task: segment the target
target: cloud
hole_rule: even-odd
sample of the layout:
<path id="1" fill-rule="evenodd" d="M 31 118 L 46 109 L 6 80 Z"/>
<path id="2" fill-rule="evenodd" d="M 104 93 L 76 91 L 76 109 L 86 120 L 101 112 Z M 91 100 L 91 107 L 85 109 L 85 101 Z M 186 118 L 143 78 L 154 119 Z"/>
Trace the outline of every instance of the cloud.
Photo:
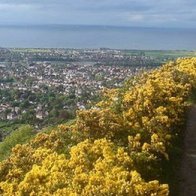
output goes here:
<path id="1" fill-rule="evenodd" d="M 0 23 L 12 22 L 17 23 L 31 23 L 38 24 L 36 23 L 45 24 L 53 23 L 74 24 L 92 24 L 115 25 L 123 25 L 127 26 L 131 25 L 148 26 L 162 26 L 163 24 L 166 26 L 185 26 L 196 27 L 196 0 L 122 0 L 1 0 L 0 5 Z"/>
<path id="2" fill-rule="evenodd" d="M 133 22 L 138 22 L 146 20 L 145 19 L 144 15 L 140 14 L 130 14 L 127 16 L 127 20 Z"/>
<path id="3" fill-rule="evenodd" d="M 15 10 L 19 11 L 23 10 L 32 9 L 32 6 L 25 4 L 12 4 L 4 3 L 0 3 L 0 11 L 17 11 Z"/>

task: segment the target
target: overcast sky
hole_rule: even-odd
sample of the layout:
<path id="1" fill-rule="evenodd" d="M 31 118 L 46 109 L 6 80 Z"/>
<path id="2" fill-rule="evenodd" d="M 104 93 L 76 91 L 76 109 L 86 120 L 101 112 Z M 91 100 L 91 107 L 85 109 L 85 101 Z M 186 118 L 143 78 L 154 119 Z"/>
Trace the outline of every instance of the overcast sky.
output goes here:
<path id="1" fill-rule="evenodd" d="M 98 25 L 131 26 L 144 26 L 167 27 L 187 27 L 196 28 L 196 0 L 0 0 L 0 24 L 75 24 Z"/>

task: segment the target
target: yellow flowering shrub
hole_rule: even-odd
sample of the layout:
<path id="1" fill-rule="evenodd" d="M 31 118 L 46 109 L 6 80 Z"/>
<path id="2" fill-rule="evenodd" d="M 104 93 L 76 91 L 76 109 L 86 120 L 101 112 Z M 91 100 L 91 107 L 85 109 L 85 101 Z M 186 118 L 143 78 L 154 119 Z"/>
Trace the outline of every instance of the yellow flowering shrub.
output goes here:
<path id="1" fill-rule="evenodd" d="M 99 138 L 103 137 L 112 138 L 116 135 L 118 135 L 125 131 L 126 124 L 125 126 L 123 117 L 112 111 L 108 108 L 109 109 L 101 109 L 103 110 L 98 109 L 94 109 L 83 111 L 78 111 L 78 118 L 77 122 L 76 127 L 79 132 L 83 131 L 84 135 L 87 137 L 95 138 Z"/>
<path id="2" fill-rule="evenodd" d="M 16 180 L 10 178 L 9 173 L 4 177 L 4 181 L 0 183 L 0 190 L 3 195 L 72 195 L 83 195 L 85 196 L 94 195 L 150 195 L 154 194 L 156 195 L 168 195 L 168 185 L 160 185 L 158 181 L 145 182 L 134 168 L 133 162 L 127 152 L 123 147 L 116 147 L 115 144 L 105 139 L 92 141 L 86 140 L 71 148 L 69 158 L 62 154 L 60 155 L 48 149 L 43 148 L 39 148 L 32 152 L 29 158 L 33 163 L 28 169 L 20 167 L 22 174 L 25 170 L 25 175 L 18 174 L 22 176 Z M 16 151 L 12 158 L 19 156 L 17 155 L 21 153 L 16 149 Z M 17 174 L 14 167 L 11 172 Z M 25 149 L 21 146 L 21 152 Z"/>

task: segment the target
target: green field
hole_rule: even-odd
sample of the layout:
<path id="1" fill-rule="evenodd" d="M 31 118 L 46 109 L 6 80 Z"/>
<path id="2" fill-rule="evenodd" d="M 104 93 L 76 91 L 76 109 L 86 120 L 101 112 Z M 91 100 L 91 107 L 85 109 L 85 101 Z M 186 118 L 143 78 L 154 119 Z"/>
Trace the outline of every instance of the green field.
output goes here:
<path id="1" fill-rule="evenodd" d="M 37 53 L 46 53 L 50 52 L 50 49 L 46 48 L 41 49 L 43 48 L 11 48 L 10 50 L 13 52 L 22 52 Z"/>
<path id="2" fill-rule="evenodd" d="M 146 54 L 144 55 L 149 56 L 155 57 L 166 56 L 175 58 L 180 57 L 189 57 L 196 56 L 196 51 L 191 51 L 175 50 L 167 50 L 169 51 L 165 50 L 167 51 L 162 50 L 158 51 L 160 50 L 154 51 L 148 50 L 143 52 Z"/>

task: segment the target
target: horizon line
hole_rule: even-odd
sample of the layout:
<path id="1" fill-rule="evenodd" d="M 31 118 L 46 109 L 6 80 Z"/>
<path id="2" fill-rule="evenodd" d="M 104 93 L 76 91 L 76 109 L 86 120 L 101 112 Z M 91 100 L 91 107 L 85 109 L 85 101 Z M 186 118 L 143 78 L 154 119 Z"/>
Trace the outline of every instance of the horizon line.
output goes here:
<path id="1" fill-rule="evenodd" d="M 65 24 L 51 23 L 35 24 L 28 23 L 14 24 L 2 24 L 4 23 L 0 24 L 0 27 L 28 27 L 33 26 L 31 27 L 50 26 L 57 26 L 55 27 L 65 26 L 82 27 L 99 27 L 120 28 L 144 28 L 148 29 L 152 28 L 157 29 L 196 29 L 196 27 L 181 27 L 161 26 L 163 27 L 157 26 L 136 26 L 120 25 L 113 25 L 97 24 Z"/>

